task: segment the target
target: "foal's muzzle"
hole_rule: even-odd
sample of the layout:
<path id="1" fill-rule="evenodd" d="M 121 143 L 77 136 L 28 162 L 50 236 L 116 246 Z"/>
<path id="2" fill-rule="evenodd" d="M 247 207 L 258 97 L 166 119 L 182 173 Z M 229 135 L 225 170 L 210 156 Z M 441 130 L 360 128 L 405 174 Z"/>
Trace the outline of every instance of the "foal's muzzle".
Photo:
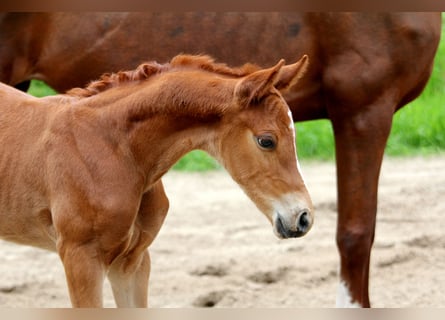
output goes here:
<path id="1" fill-rule="evenodd" d="M 274 226 L 275 232 L 279 238 L 293 238 L 300 237 L 306 234 L 310 229 L 313 223 L 309 209 L 303 209 L 297 214 L 295 219 L 293 223 L 287 222 L 279 213 L 275 214 L 274 221 Z"/>

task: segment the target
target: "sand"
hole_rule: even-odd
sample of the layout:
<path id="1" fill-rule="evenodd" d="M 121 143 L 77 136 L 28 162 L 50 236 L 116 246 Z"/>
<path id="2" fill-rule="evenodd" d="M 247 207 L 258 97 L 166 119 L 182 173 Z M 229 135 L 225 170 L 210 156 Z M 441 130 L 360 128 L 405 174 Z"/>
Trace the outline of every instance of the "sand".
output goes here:
<path id="1" fill-rule="evenodd" d="M 336 188 L 335 167 L 333 163 L 302 162 L 302 169 L 316 209 L 316 222 L 307 236 L 298 239 L 280 240 L 276 238 L 269 223 L 225 172 L 193 173 L 170 172 L 163 178 L 170 201 L 170 211 L 159 235 L 151 247 L 152 270 L 150 282 L 149 304 L 153 307 L 289 307 L 334 307 L 337 289 L 339 260 L 335 240 L 336 218 Z M 384 159 L 380 184 L 376 236 L 371 259 L 370 294 L 373 307 L 444 307 L 445 301 L 445 155 L 422 158 Z M 56 253 L 0 241 L 0 307 L 69 307 L 70 303 L 61 262 Z M 108 281 L 104 288 L 104 302 L 106 307 L 115 307 Z"/>

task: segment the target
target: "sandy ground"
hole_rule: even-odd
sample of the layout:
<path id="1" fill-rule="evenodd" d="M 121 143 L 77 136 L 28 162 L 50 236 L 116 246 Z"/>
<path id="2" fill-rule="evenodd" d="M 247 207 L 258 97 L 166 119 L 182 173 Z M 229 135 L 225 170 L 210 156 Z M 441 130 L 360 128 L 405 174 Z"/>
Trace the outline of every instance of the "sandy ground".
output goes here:
<path id="1" fill-rule="evenodd" d="M 149 303 L 153 307 L 200 307 L 205 306 L 228 307 L 334 307 L 338 280 L 338 256 L 335 244 L 336 208 L 335 167 L 332 163 L 302 163 L 304 175 L 316 209 L 316 222 L 310 233 L 302 239 L 277 240 L 268 222 L 225 172 L 212 172 L 203 174 L 170 172 L 164 179 L 171 206 L 170 212 L 160 233 L 151 248 L 152 266 Z M 370 295 L 374 307 L 445 307 L 445 155 L 429 158 L 399 159 L 385 159 L 380 184 L 378 221 L 371 265 Z M 57 254 L 0 241 L 0 307 L 70 307 L 62 265 Z M 104 289 L 106 307 L 114 306 L 108 281 Z"/>

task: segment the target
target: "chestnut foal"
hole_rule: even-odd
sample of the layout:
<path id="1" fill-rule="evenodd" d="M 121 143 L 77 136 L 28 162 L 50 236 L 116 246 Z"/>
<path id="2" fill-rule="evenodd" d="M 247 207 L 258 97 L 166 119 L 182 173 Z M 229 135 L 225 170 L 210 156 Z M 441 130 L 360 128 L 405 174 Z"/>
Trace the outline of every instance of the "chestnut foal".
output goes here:
<path id="1" fill-rule="evenodd" d="M 277 236 L 281 238 L 298 237 L 307 233 L 313 222 L 313 210 L 311 201 L 299 171 L 296 155 L 295 135 L 291 112 L 281 94 L 302 76 L 308 64 L 306 55 L 294 64 L 284 66 L 284 59 L 272 68 L 259 70 L 250 65 L 235 69 L 214 62 L 210 57 L 179 55 L 167 64 L 148 63 L 140 65 L 136 70 L 107 75 L 83 89 L 73 89 L 68 94 L 37 99 L 1 83 L 0 90 L 0 237 L 9 241 L 57 251 L 64 265 L 72 305 L 76 307 L 101 307 L 104 276 L 109 277 L 117 307 L 146 307 L 150 261 L 147 249 L 158 233 L 168 209 L 168 200 L 164 192 L 161 178 L 180 157 L 194 149 L 202 149 L 217 159 L 270 221 Z"/>

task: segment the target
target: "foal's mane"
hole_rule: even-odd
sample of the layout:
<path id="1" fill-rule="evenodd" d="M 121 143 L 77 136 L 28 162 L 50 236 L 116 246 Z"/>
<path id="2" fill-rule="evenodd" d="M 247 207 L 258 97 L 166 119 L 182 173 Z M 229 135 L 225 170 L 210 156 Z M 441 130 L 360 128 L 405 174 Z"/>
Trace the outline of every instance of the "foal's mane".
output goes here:
<path id="1" fill-rule="evenodd" d="M 124 84 L 143 81 L 154 75 L 171 70 L 175 68 L 193 68 L 231 77 L 241 77 L 251 73 L 259 69 L 259 67 L 249 63 L 237 68 L 232 68 L 222 63 L 216 63 L 213 58 L 207 55 L 190 55 L 182 54 L 174 57 L 169 63 L 161 64 L 153 61 L 140 64 L 136 69 L 127 71 L 120 71 L 116 73 L 105 73 L 97 80 L 92 82 L 84 88 L 75 88 L 68 91 L 68 95 L 81 98 L 93 96 L 110 88 L 119 86 Z"/>

